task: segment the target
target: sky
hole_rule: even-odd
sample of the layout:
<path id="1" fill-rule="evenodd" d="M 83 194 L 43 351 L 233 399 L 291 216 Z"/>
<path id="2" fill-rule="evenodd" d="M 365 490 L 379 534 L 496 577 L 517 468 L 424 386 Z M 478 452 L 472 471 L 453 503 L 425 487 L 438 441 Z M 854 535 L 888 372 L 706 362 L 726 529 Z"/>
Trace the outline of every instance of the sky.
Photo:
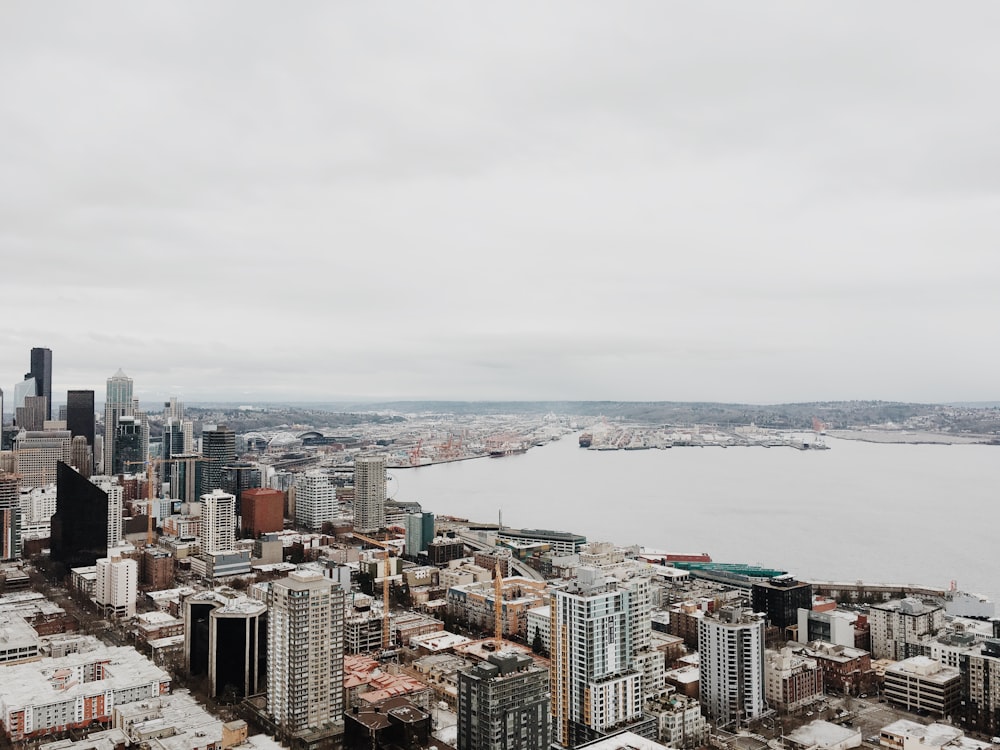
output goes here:
<path id="1" fill-rule="evenodd" d="M 69 387 L 98 390 L 119 367 L 134 379 L 137 397 L 240 402 L 344 399 L 787 401 L 874 399 L 935 402 L 999 399 L 1000 215 L 1000 5 L 983 2 L 433 2 L 97 2 L 58 5 L 8 0 L 0 10 L 0 287 L 6 313 L 0 332 L 0 386 L 9 394 L 26 371 L 32 345 L 53 349 L 55 402 Z"/>

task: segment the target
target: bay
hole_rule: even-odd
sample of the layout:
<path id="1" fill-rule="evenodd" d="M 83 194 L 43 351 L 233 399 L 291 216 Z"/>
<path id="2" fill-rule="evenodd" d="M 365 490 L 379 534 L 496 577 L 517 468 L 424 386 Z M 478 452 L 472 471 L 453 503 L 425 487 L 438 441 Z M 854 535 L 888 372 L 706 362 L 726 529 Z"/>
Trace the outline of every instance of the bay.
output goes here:
<path id="1" fill-rule="evenodd" d="M 489 523 L 502 511 L 505 526 L 565 530 L 585 535 L 589 540 L 641 545 L 679 552 L 708 552 L 715 561 L 756 563 L 781 568 L 805 579 L 920 584 L 945 588 L 954 580 L 960 589 L 1000 599 L 997 492 L 1000 469 L 1000 448 L 994 446 L 882 444 L 827 438 L 830 451 L 800 451 L 784 447 L 676 447 L 668 450 L 596 451 L 579 449 L 574 435 L 518 455 L 391 470 L 398 483 L 397 500 L 419 501 L 425 510 Z"/>

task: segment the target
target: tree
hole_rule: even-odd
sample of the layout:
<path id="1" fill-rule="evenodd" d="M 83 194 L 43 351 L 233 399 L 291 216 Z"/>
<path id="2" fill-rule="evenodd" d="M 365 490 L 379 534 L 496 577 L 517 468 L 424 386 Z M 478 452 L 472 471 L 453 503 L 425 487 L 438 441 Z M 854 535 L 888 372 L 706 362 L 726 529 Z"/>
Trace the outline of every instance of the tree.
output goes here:
<path id="1" fill-rule="evenodd" d="M 531 646 L 533 653 L 541 655 L 545 655 L 545 650 L 543 640 L 538 626 L 536 625 Z"/>

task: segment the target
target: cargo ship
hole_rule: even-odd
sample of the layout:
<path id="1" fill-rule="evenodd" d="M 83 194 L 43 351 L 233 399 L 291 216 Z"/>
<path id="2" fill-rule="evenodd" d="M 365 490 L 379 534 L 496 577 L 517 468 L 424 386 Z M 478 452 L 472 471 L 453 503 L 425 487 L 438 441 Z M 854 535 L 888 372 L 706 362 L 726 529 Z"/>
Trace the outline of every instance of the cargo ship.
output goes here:
<path id="1" fill-rule="evenodd" d="M 592 433 L 583 432 L 579 437 L 579 446 L 582 448 L 588 448 L 592 445 L 593 437 Z"/>

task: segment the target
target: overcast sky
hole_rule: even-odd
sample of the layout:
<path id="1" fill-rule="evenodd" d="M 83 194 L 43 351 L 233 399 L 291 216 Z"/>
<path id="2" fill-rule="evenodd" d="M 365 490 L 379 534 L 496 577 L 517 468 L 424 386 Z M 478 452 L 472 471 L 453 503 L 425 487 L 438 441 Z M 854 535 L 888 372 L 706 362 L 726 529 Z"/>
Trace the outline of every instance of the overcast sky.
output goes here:
<path id="1" fill-rule="evenodd" d="M 103 390 L 106 378 L 123 367 L 141 399 L 316 400 L 344 398 L 713 400 L 761 403 L 828 399 L 997 400 L 1000 298 L 1000 6 L 994 3 L 434 2 L 413 3 L 101 2 L 55 4 L 7 0 L 0 9 L 0 279 L 7 324 L 0 328 L 0 385 L 8 395 L 27 369 L 32 345 L 53 349 L 56 402 L 68 387 Z"/>

